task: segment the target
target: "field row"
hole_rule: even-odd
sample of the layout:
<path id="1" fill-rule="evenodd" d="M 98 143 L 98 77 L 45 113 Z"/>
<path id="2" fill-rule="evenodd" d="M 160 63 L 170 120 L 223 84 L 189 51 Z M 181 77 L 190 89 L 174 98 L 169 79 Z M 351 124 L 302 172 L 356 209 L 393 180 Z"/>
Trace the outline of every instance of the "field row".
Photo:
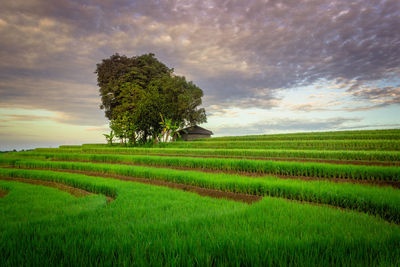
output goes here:
<path id="1" fill-rule="evenodd" d="M 260 160 L 240 159 L 206 158 L 175 157 L 159 156 L 135 155 L 97 154 L 69 153 L 21 152 L 17 154 L 20 157 L 42 157 L 50 159 L 62 160 L 87 161 L 109 163 L 124 163 L 171 167 L 204 169 L 222 171 L 241 172 L 287 176 L 310 177 L 332 179 L 330 178 L 365 180 L 392 181 L 400 181 L 400 167 L 363 166 L 357 165 L 348 165 L 308 162 L 296 162 L 274 161 Z M 0 158 L 2 162 L 7 162 L 8 158 Z"/>
<path id="2" fill-rule="evenodd" d="M 293 140 L 257 141 L 227 141 L 221 142 L 213 141 L 214 137 L 206 139 L 193 141 L 182 141 L 166 143 L 159 143 L 151 148 L 170 148 L 211 149 L 257 149 L 268 150 L 275 149 L 285 150 L 289 149 L 292 150 L 356 150 L 379 151 L 400 151 L 400 140 L 331 140 Z M 106 144 L 85 144 L 81 145 L 63 145 L 58 148 L 65 149 L 77 149 L 110 148 L 110 146 Z M 114 144 L 114 147 L 121 147 L 121 144 Z"/>
<path id="3" fill-rule="evenodd" d="M 319 140 L 311 141 L 307 140 L 285 141 L 230 141 L 220 142 L 210 141 L 207 138 L 207 141 L 192 141 L 182 142 L 160 143 L 155 147 L 192 148 L 203 148 L 226 149 L 293 149 L 326 150 L 375 150 L 396 151 L 400 151 L 400 140 Z M 85 146 L 90 148 L 90 145 Z"/>
<path id="4" fill-rule="evenodd" d="M 348 132 L 344 132 L 306 133 L 288 134 L 266 135 L 257 135 L 239 136 L 235 136 L 217 137 L 209 139 L 202 139 L 198 141 L 241 141 L 282 140 L 373 140 L 377 139 L 396 140 L 400 140 L 400 130 L 387 130 L 385 131 L 375 131 L 367 132 L 369 131 L 354 132 L 352 131 Z"/>
<path id="5" fill-rule="evenodd" d="M 0 169 L 0 175 L 62 182 L 71 185 L 78 184 L 83 187 L 115 192 L 117 199 L 107 206 L 104 196 L 94 195 L 78 199 L 62 192 L 49 188 L 5 181 L 0 181 L 0 187 L 10 193 L 0 201 L 0 252 L 0 266 L 22 266 L 28 262 L 36 266 L 163 266 L 167 264 L 173 266 L 226 266 L 234 264 L 245 266 L 278 266 L 283 263 L 289 266 L 328 266 L 332 264 L 343 266 L 395 266 L 399 265 L 400 237 L 398 226 L 364 214 L 319 206 L 306 205 L 283 199 L 266 197 L 252 205 L 198 196 L 190 193 L 142 184 L 76 174 L 40 170 Z M 387 191 L 378 191 L 383 195 Z"/>
<path id="6" fill-rule="evenodd" d="M 355 161 L 375 161 L 391 163 L 400 163 L 400 151 L 347 151 L 311 150 L 294 150 L 272 149 L 209 149 L 163 148 L 124 147 L 123 147 L 84 147 L 64 148 L 39 148 L 34 150 L 37 152 L 65 153 L 71 153 L 82 152 L 86 153 L 125 154 L 166 155 L 206 156 L 225 157 L 263 158 L 302 159 L 332 160 Z"/>
<path id="7" fill-rule="evenodd" d="M 2 165 L 18 168 L 63 170 L 78 171 L 93 173 L 100 175 L 109 174 L 150 179 L 155 179 L 225 191 L 256 195 L 282 197 L 296 200 L 333 205 L 339 207 L 352 209 L 377 215 L 387 220 L 400 223 L 400 195 L 397 189 L 386 187 L 375 187 L 343 183 L 333 183 L 326 181 L 307 181 L 287 179 L 280 179 L 275 177 L 253 178 L 237 175 L 217 173 L 207 173 L 196 171 L 186 171 L 157 168 L 111 164 L 92 163 L 80 162 L 61 162 L 26 159 L 8 159 L 8 161 L 2 160 Z M 0 169 L 0 176 L 7 176 L 28 178 L 36 174 L 30 170 L 22 170 Z M 98 191 L 103 192 L 108 189 L 92 189 L 87 191 Z M 85 187 L 80 183 L 78 187 Z"/>

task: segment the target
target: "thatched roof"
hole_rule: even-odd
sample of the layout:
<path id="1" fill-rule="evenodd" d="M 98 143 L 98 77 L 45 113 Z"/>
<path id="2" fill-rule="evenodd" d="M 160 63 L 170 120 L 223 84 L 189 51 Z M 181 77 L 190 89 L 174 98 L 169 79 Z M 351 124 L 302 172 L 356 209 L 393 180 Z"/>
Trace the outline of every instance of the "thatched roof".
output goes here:
<path id="1" fill-rule="evenodd" d="M 182 134 L 196 134 L 209 135 L 213 135 L 213 132 L 203 128 L 196 125 L 197 126 L 188 127 L 183 129 L 179 131 Z"/>

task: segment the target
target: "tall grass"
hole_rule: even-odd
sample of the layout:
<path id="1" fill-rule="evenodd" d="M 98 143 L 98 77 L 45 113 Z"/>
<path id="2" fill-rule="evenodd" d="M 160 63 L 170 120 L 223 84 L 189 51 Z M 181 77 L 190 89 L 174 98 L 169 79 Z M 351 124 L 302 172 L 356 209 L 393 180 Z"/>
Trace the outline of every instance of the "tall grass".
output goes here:
<path id="1" fill-rule="evenodd" d="M 0 199 L 0 252 L 0 266 L 141 266 L 275 266 L 279 265 L 300 266 L 358 265 L 369 266 L 395 266 L 399 264 L 400 242 L 400 232 L 398 226 L 385 223 L 367 215 L 322 207 L 306 205 L 266 197 L 260 202 L 251 206 L 240 203 L 201 197 L 193 194 L 165 188 L 74 174 L 45 171 L 5 170 L 23 176 L 28 171 L 30 178 L 46 179 L 61 178 L 89 183 L 97 186 L 105 185 L 116 191 L 119 197 L 108 206 L 101 197 L 94 196 L 77 199 L 51 189 L 12 182 L 0 181 L 0 185 L 8 187 L 10 191 L 6 198 Z"/>
<path id="2" fill-rule="evenodd" d="M 153 148 L 131 147 L 117 147 L 89 148 L 84 147 L 80 151 L 84 153 L 125 154 L 167 155 L 205 156 L 228 157 L 266 158 L 300 159 L 336 160 L 353 161 L 367 161 L 400 162 L 400 151 L 351 151 L 307 150 L 295 150 L 273 149 L 197 149 L 175 148 Z M 35 152 L 68 153 L 75 153 L 78 151 L 74 149 L 46 148 L 36 148 Z"/>
<path id="3" fill-rule="evenodd" d="M 64 149 L 71 149 L 69 150 L 76 149 L 81 149 L 82 146 L 80 145 L 63 145 L 59 146 L 59 148 Z"/>
<path id="4" fill-rule="evenodd" d="M 268 174 L 290 176 L 302 176 L 331 179 L 331 178 L 363 180 L 400 181 L 400 167 L 363 166 L 361 165 L 346 165 L 325 163 L 305 162 L 295 162 L 275 161 L 261 160 L 239 159 L 207 158 L 174 157 L 160 156 L 136 155 L 97 154 L 59 153 L 47 153 L 21 152 L 15 155 L 22 157 L 42 157 L 59 160 L 70 160 L 99 162 L 118 163 L 128 163 L 159 166 L 194 168 L 223 171 L 246 172 L 262 174 Z"/>
<path id="5" fill-rule="evenodd" d="M 179 183 L 232 192 L 244 193 L 265 196 L 274 196 L 303 201 L 308 201 L 318 203 L 328 204 L 336 206 L 365 212 L 377 215 L 387 220 L 400 223 L 400 195 L 399 191 L 391 188 L 382 188 L 352 184 L 342 184 L 332 183 L 325 181 L 306 181 L 286 179 L 282 179 L 271 177 L 260 178 L 256 179 L 237 175 L 221 174 L 213 174 L 195 171 L 186 171 L 134 166 L 102 164 L 74 162 L 61 162 L 33 160 L 5 159 L 9 161 L 2 160 L 2 163 L 19 168 L 34 168 L 76 170 L 88 172 L 94 172 L 152 179 L 156 179 Z M 9 171 L 1 169 L 1 174 Z"/>
<path id="6" fill-rule="evenodd" d="M 394 132 L 370 133 L 366 133 L 356 134 L 351 132 L 349 133 L 326 133 L 322 134 L 318 133 L 291 134 L 269 135 L 259 135 L 237 136 L 233 136 L 219 137 L 199 139 L 195 141 L 243 141 L 282 140 L 378 140 L 400 140 L 400 130 Z"/>
<path id="7" fill-rule="evenodd" d="M 221 149 L 219 148 L 228 149 L 300 149 L 329 150 L 375 150 L 398 151 L 400 150 L 400 140 L 314 140 L 278 141 L 236 141 L 214 142 L 206 140 L 208 141 L 197 141 L 162 143 L 158 144 L 158 147 L 190 148 L 208 148 Z"/>

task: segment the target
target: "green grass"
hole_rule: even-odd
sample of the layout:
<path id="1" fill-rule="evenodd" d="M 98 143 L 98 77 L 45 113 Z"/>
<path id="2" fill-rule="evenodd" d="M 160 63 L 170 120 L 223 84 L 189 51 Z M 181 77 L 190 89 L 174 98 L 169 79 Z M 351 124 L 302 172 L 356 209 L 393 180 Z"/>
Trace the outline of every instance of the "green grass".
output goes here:
<path id="1" fill-rule="evenodd" d="M 313 206 L 266 197 L 261 202 L 251 205 L 229 201 L 213 199 L 166 188 L 81 175 L 43 171 L 7 170 L 8 172 L 29 173 L 29 178 L 69 180 L 96 187 L 104 186 L 116 192 L 118 199 L 107 205 L 103 196 L 76 198 L 54 189 L 11 182 L 0 181 L 0 186 L 9 188 L 10 192 L 5 198 L 0 199 L 0 238 L 0 266 L 32 265 L 37 266 L 108 266 L 112 265 L 131 266 L 194 266 L 225 266 L 229 265 L 256 266 L 266 265 L 289 266 L 328 266 L 332 265 L 395 266 L 399 264 L 400 242 L 400 227 L 367 215 L 324 207 Z"/>
<path id="2" fill-rule="evenodd" d="M 78 198 L 54 188 L 0 180 L 0 192 L 8 192 L 0 200 L 0 266 L 400 266 L 400 190 L 395 188 L 330 181 L 331 177 L 399 183 L 400 167 L 385 165 L 398 165 L 400 161 L 400 129 L 387 130 L 326 132 L 213 138 L 188 142 L 178 142 L 142 147 L 125 147 L 120 145 L 92 144 L 61 146 L 57 149 L 39 149 L 29 152 L 7 153 L 0 156 L 0 176 L 55 181 L 98 194 Z M 191 193 L 158 186 L 118 180 L 113 175 L 159 180 L 230 192 L 264 196 L 261 201 L 251 204 L 201 196 Z M 352 161 L 364 161 L 377 166 L 284 161 L 288 159 L 298 159 Z M 286 179 L 264 175 L 268 173 L 293 176 L 306 176 L 320 180 Z M 258 177 L 240 176 L 242 172 L 257 173 Z M 281 160 L 255 160 L 254 158 L 272 158 Z M 112 196 L 115 200 L 108 203 L 105 196 Z M 217 158 L 201 158 L 212 155 Z"/>
<path id="3" fill-rule="evenodd" d="M 132 147 L 82 147 L 79 149 L 57 148 L 36 148 L 34 152 L 70 153 L 70 152 L 74 153 L 78 152 L 82 153 L 127 154 L 165 155 L 179 155 L 206 156 L 229 157 L 265 158 L 299 159 L 337 160 L 350 161 L 374 161 L 394 163 L 400 163 L 400 151 L 345 151 L 313 150 L 294 150 L 272 149 L 202 149 L 170 148 L 154 148 Z"/>
<path id="4" fill-rule="evenodd" d="M 313 140 L 311 141 L 307 140 L 285 141 L 235 141 L 215 142 L 206 140 L 208 141 L 195 141 L 185 142 L 185 141 L 166 143 L 162 143 L 154 147 L 187 148 L 197 148 L 234 149 L 287 149 L 332 150 L 371 150 L 394 151 L 400 151 L 400 140 Z"/>
<path id="5" fill-rule="evenodd" d="M 292 134 L 280 134 L 258 135 L 237 136 L 217 137 L 212 138 L 208 139 L 201 139 L 198 141 L 248 141 L 271 140 L 372 140 L 376 139 L 395 140 L 400 140 L 400 130 L 374 130 L 370 131 L 351 131 L 329 132 L 300 133 Z"/>
<path id="6" fill-rule="evenodd" d="M 83 146 L 79 145 L 62 145 L 60 146 L 59 147 L 59 148 L 66 149 L 79 149 Z"/>
<path id="7" fill-rule="evenodd" d="M 246 172 L 252 173 L 294 176 L 302 176 L 328 179 L 333 178 L 346 179 L 367 180 L 396 181 L 400 181 L 400 167 L 363 166 L 361 165 L 345 165 L 324 163 L 304 162 L 291 162 L 243 159 L 200 158 L 180 157 L 154 156 L 142 155 L 124 155 L 92 154 L 69 153 L 21 152 L 13 155 L 24 157 L 43 157 L 51 159 L 101 162 L 116 163 L 130 163 L 146 165 L 173 167 L 196 168 L 223 171 Z"/>
<path id="8" fill-rule="evenodd" d="M 390 221 L 400 223 L 400 193 L 398 190 L 386 187 L 381 188 L 354 184 L 345 184 L 333 183 L 325 181 L 307 181 L 287 179 L 281 179 L 273 177 L 255 178 L 251 178 L 237 175 L 219 174 L 213 174 L 195 171 L 186 171 L 146 167 L 92 163 L 72 162 L 61 162 L 34 160 L 8 159 L 8 162 L 2 161 L 7 164 L 19 168 L 36 168 L 51 169 L 74 170 L 90 172 L 96 172 L 104 174 L 112 174 L 143 178 L 163 180 L 173 182 L 232 192 L 244 193 L 265 196 L 275 196 L 304 201 L 327 204 L 350 209 L 366 212 L 377 215 Z M 7 169 L 0 169 L 0 175 L 8 176 L 12 176 Z M 22 173 L 29 176 L 30 170 L 18 170 L 15 175 Z"/>

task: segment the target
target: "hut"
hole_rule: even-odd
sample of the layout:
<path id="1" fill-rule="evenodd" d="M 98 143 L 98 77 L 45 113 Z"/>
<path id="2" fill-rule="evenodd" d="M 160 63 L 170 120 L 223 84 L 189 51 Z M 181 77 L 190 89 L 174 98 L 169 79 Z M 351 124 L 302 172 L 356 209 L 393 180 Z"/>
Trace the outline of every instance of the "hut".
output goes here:
<path id="1" fill-rule="evenodd" d="M 186 141 L 190 141 L 201 138 L 210 138 L 213 133 L 213 132 L 203 128 L 196 125 L 191 127 L 185 128 L 179 131 L 180 134 L 182 139 Z"/>

